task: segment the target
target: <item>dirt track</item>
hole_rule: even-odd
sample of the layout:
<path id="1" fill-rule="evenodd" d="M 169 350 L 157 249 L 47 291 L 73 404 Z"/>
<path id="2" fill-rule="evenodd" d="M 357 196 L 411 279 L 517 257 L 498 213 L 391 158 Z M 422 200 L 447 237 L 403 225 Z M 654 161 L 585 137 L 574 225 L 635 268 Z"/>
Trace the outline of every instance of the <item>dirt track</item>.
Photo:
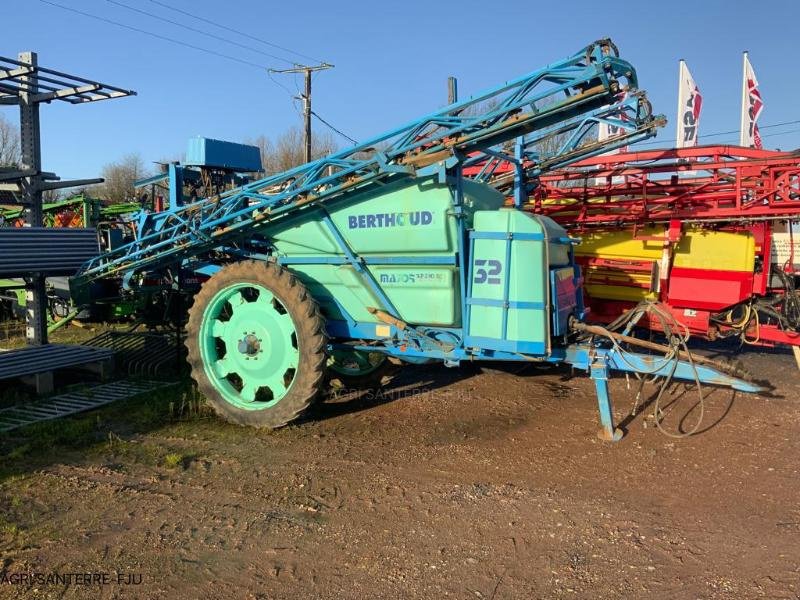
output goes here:
<path id="1" fill-rule="evenodd" d="M 407 368 L 380 397 L 339 397 L 321 406 L 310 421 L 275 432 L 251 432 L 204 418 L 131 428 L 118 413 L 105 414 L 92 426 L 98 442 L 88 448 L 66 449 L 0 487 L 5 524 L 0 534 L 5 575 L 26 571 L 142 574 L 141 585 L 0 587 L 2 597 L 201 598 L 800 598 L 800 478 L 798 474 L 800 377 L 790 355 L 748 354 L 744 361 L 752 371 L 778 384 L 770 396 L 746 397 L 716 390 L 709 398 L 705 423 L 713 426 L 697 437 L 675 441 L 644 425 L 641 413 L 628 424 L 628 436 L 616 446 L 596 440 L 596 405 L 590 381 L 565 370 L 527 370 L 522 373 L 455 371 L 431 367 Z M 620 379 L 612 386 L 619 418 L 630 410 L 634 395 Z M 36 461 L 12 448 L 3 460 Z"/>

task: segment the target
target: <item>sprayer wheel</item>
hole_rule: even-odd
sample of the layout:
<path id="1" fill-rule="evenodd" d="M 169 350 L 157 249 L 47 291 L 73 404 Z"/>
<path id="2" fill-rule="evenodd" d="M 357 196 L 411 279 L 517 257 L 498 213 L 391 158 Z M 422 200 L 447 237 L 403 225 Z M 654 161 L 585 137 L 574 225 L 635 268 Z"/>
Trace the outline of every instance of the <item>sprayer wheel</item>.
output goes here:
<path id="1" fill-rule="evenodd" d="M 377 352 L 369 352 L 357 350 L 334 350 L 328 360 L 328 379 L 332 387 L 339 390 L 376 390 L 397 373 L 399 367 L 391 362 L 385 354 Z"/>
<path id="2" fill-rule="evenodd" d="M 189 312 L 186 345 L 193 378 L 218 414 L 230 422 L 241 425 L 266 428 L 280 427 L 299 417 L 317 398 L 324 381 L 327 360 L 324 322 L 317 305 L 304 286 L 291 273 L 275 264 L 257 261 L 244 261 L 224 267 L 203 285 Z"/>

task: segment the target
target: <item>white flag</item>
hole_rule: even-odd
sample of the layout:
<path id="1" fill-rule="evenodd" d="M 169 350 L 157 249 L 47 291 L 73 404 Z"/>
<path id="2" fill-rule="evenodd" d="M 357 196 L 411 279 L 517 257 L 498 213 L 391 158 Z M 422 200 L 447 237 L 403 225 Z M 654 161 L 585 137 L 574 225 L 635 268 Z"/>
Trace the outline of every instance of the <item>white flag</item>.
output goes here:
<path id="1" fill-rule="evenodd" d="M 676 148 L 697 146 L 700 115 L 702 104 L 702 96 L 684 60 L 680 60 L 679 67 L 679 83 L 677 125 L 677 137 Z"/>
<path id="2" fill-rule="evenodd" d="M 598 141 L 601 142 L 624 135 L 627 132 L 621 127 L 604 122 L 600 122 L 598 125 Z M 610 155 L 628 152 L 628 146 L 623 146 L 619 148 L 602 154 L 603 155 Z M 627 92 L 623 92 L 616 97 L 617 102 L 623 102 L 627 96 Z M 624 112 L 619 115 L 614 117 L 622 120 L 627 120 L 625 113 Z"/>
<path id="3" fill-rule="evenodd" d="M 762 143 L 757 122 L 764 106 L 758 87 L 758 83 L 748 57 L 748 53 L 744 51 L 743 60 L 743 86 L 740 142 L 740 146 L 762 149 Z"/>
<path id="4" fill-rule="evenodd" d="M 598 142 L 603 142 L 623 135 L 628 132 L 622 127 L 604 122 L 598 122 Z M 590 178 L 588 184 L 592 186 L 604 186 L 609 183 L 615 185 L 624 181 L 624 178 L 615 176 L 610 179 L 606 178 Z M 603 153 L 599 156 L 609 156 L 628 152 L 629 148 L 627 145 Z M 614 115 L 613 118 L 623 121 L 629 120 L 624 112 L 620 112 L 618 115 Z M 627 92 L 623 91 L 614 99 L 618 102 L 624 101 L 627 96 Z M 596 168 L 601 170 L 606 166 L 602 164 L 598 164 Z"/>

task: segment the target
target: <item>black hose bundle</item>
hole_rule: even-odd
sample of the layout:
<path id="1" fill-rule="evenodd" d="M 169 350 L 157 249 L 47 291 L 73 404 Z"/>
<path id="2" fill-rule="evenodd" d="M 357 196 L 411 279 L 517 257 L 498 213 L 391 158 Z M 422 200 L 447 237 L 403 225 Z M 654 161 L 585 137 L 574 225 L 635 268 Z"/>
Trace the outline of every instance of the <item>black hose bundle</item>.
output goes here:
<path id="1" fill-rule="evenodd" d="M 800 296 L 796 290 L 794 278 L 781 269 L 773 265 L 772 270 L 772 274 L 778 278 L 781 282 L 784 292 L 780 298 L 782 322 L 787 328 L 796 331 L 800 328 Z"/>
<path id="2" fill-rule="evenodd" d="M 665 435 L 675 438 L 689 437 L 698 431 L 704 419 L 705 400 L 695 360 L 687 345 L 690 335 L 690 330 L 667 310 L 654 301 L 643 301 L 631 310 L 623 314 L 605 328 L 592 327 L 591 331 L 598 331 L 600 335 L 609 339 L 621 360 L 634 367 L 634 374 L 640 382 L 631 412 L 635 415 L 645 382 L 654 381 L 658 377 L 657 373 L 666 367 L 669 369 L 660 386 L 653 404 L 653 419 L 659 431 Z M 686 358 L 694 371 L 694 380 L 698 395 L 698 403 L 700 411 L 696 424 L 688 431 L 676 434 L 667 431 L 662 425 L 665 414 L 661 407 L 661 400 L 666 389 L 670 386 L 682 356 Z M 626 356 L 627 352 L 619 343 L 619 338 L 628 338 L 631 331 L 645 315 L 657 320 L 667 340 L 663 359 L 658 361 L 653 369 L 643 373 L 633 366 Z"/>
<path id="3" fill-rule="evenodd" d="M 800 294 L 795 285 L 794 277 L 775 265 L 771 269 L 771 274 L 781 282 L 781 291 L 764 297 L 751 298 L 721 313 L 711 315 L 711 321 L 724 327 L 719 333 L 719 337 L 729 337 L 737 335 L 741 338 L 742 342 L 748 344 L 757 344 L 760 339 L 759 329 L 763 322 L 775 322 L 785 331 L 800 332 Z M 747 338 L 748 332 L 754 331 L 754 337 Z"/>

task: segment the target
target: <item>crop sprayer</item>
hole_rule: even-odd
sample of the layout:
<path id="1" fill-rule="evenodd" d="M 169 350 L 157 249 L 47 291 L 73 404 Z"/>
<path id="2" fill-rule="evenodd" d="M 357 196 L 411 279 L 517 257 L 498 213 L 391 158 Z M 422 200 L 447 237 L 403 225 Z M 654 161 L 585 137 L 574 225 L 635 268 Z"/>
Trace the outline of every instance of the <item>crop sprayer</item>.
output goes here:
<path id="1" fill-rule="evenodd" d="M 600 40 L 565 59 L 400 127 L 355 147 L 222 193 L 141 218 L 136 241 L 91 260 L 71 282 L 75 298 L 88 302 L 93 281 L 118 276 L 130 290 L 150 274 L 191 269 L 208 277 L 189 311 L 186 344 L 193 377 L 218 413 L 232 423 L 277 428 L 297 418 L 319 395 L 328 368 L 354 380 L 380 371 L 389 358 L 409 363 L 443 362 L 452 367 L 464 361 L 537 361 L 568 364 L 589 372 L 596 386 L 603 439 L 618 440 L 622 434 L 614 425 L 607 381 L 611 370 L 717 384 L 752 393 L 760 388 L 701 358 L 694 360 L 674 347 L 663 358 L 623 350 L 621 335 L 605 337 L 602 330 L 584 331 L 580 272 L 572 250 L 577 241 L 552 219 L 521 210 L 531 182 L 544 172 L 653 136 L 663 117 L 653 115 L 631 64 L 621 59 L 611 40 Z M 498 155 L 516 166 L 515 204 L 505 207 L 505 196 L 490 186 L 461 177 L 463 168 Z M 620 136 L 599 142 L 592 134 L 603 121 L 620 129 Z"/>

